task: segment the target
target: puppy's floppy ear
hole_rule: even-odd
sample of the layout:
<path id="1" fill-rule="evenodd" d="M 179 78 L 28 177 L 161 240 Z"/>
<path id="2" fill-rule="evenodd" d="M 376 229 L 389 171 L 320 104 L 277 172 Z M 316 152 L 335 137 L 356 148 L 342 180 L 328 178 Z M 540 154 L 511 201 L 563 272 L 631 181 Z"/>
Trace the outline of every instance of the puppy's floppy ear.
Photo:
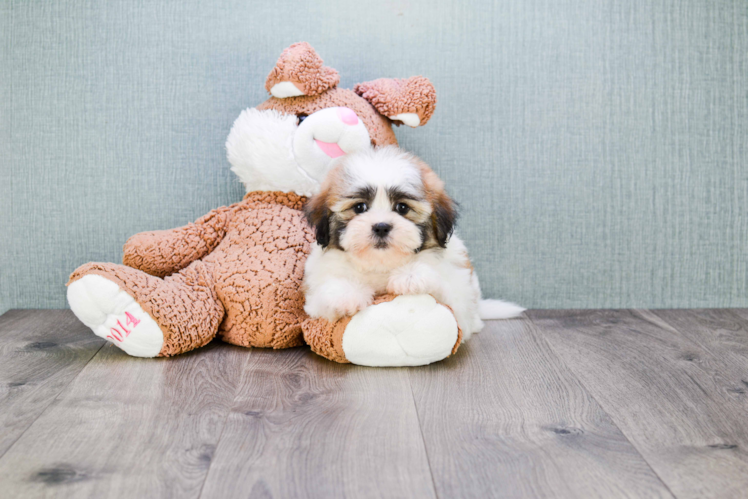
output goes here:
<path id="1" fill-rule="evenodd" d="M 330 242 L 330 221 L 331 211 L 327 204 L 327 192 L 320 192 L 308 200 L 303 207 L 305 217 L 309 224 L 315 231 L 315 237 L 318 244 L 324 248 L 328 246 Z"/>
<path id="2" fill-rule="evenodd" d="M 416 160 L 421 172 L 422 181 L 424 186 L 426 199 L 430 202 L 433 208 L 431 219 L 433 233 L 438 245 L 444 248 L 453 232 L 458 217 L 457 204 L 449 197 L 444 188 L 444 183 L 422 160 Z"/>
<path id="3" fill-rule="evenodd" d="M 320 191 L 306 202 L 303 208 L 305 217 L 309 223 L 315 230 L 317 243 L 324 248 L 330 245 L 332 238 L 331 229 L 331 220 L 333 213 L 330 207 L 334 205 L 335 202 L 338 198 L 344 170 L 343 160 L 345 155 L 331 168 L 321 186 Z M 334 247 L 336 242 L 332 241 Z"/>
<path id="4" fill-rule="evenodd" d="M 439 245 L 444 249 L 448 241 L 453 232 L 458 215 L 455 202 L 444 192 L 443 196 L 439 197 L 434 206 L 434 210 L 432 217 L 436 238 Z"/>

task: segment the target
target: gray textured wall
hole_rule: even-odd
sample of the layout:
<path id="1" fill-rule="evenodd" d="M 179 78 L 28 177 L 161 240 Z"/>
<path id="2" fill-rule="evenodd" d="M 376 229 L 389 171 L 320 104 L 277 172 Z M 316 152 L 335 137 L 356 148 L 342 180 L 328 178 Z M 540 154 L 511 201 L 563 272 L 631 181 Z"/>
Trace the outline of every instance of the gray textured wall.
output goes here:
<path id="1" fill-rule="evenodd" d="M 242 109 L 265 99 L 264 79 L 283 47 L 306 39 L 341 74 L 343 86 L 384 76 L 427 75 L 437 87 L 439 102 L 435 116 L 424 129 L 398 129 L 401 145 L 426 158 L 445 179 L 464 210 L 459 231 L 469 245 L 487 295 L 508 298 L 530 307 L 635 307 L 748 306 L 748 268 L 746 264 L 748 180 L 748 2 L 707 0 L 641 1 L 419 1 L 353 2 L 330 0 L 303 2 L 131 1 L 100 3 L 4 1 L 0 2 L 0 312 L 13 307 L 65 307 L 64 282 L 74 267 L 91 260 L 120 261 L 122 243 L 135 232 L 179 226 L 218 206 L 240 200 L 243 190 L 228 168 L 223 145 L 233 120 Z"/>

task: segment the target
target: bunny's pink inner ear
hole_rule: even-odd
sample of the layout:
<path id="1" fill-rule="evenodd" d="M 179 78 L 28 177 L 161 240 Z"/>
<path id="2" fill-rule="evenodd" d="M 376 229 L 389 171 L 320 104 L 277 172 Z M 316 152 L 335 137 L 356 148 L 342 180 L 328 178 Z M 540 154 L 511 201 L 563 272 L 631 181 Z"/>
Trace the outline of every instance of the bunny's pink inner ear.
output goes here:
<path id="1" fill-rule="evenodd" d="M 339 84 L 339 74 L 332 68 L 323 66 L 323 61 L 307 42 L 300 42 L 292 45 L 283 51 L 275 66 L 268 76 L 264 87 L 275 97 L 282 98 L 304 95 L 317 95 Z"/>
<path id="2" fill-rule="evenodd" d="M 419 76 L 406 79 L 391 79 L 385 78 L 358 84 L 354 87 L 354 91 L 368 101 L 382 114 L 394 121 L 403 123 L 412 127 L 422 126 L 429 120 L 433 113 L 436 105 L 436 92 L 429 79 Z"/>

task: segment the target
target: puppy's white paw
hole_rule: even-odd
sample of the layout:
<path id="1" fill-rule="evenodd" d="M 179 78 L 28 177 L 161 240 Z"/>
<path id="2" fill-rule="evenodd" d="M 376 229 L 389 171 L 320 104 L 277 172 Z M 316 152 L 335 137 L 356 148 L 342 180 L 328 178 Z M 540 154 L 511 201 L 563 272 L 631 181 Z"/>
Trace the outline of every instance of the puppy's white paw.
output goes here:
<path id="1" fill-rule="evenodd" d="M 156 323 L 129 294 L 121 290 L 117 284 L 99 275 L 92 274 L 83 277 L 68 286 L 67 296 L 72 312 L 98 336 L 106 339 L 130 355 L 138 357 L 155 357 L 162 349 L 164 336 L 160 328 Z"/>
<path id="2" fill-rule="evenodd" d="M 342 317 L 352 315 L 368 307 L 373 302 L 373 291 L 355 284 L 340 280 L 331 280 L 319 288 L 307 294 L 304 310 L 312 317 L 321 317 L 333 322 Z"/>
<path id="3" fill-rule="evenodd" d="M 389 279 L 387 287 L 388 292 L 398 295 L 414 295 L 429 294 L 441 296 L 442 284 L 439 276 L 436 270 L 425 264 L 418 264 L 416 265 L 406 266 L 393 272 Z"/>

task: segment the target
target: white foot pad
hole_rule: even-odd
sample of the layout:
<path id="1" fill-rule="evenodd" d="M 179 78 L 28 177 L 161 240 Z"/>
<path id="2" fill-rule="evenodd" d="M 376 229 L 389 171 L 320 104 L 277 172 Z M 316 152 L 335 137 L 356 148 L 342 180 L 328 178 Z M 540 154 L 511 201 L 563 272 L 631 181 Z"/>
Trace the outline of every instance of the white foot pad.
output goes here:
<path id="1" fill-rule="evenodd" d="M 68 286 L 67 293 L 68 302 L 75 315 L 98 336 L 111 342 L 131 356 L 142 357 L 155 357 L 161 350 L 163 343 L 163 333 L 155 322 L 130 295 L 120 289 L 117 284 L 100 275 L 87 275 Z"/>
<path id="2" fill-rule="evenodd" d="M 456 342 L 458 333 L 457 323 L 452 312 L 429 295 L 403 295 L 391 301 L 371 306 L 355 315 L 348 324 L 343 336 L 342 345 L 346 358 L 354 364 L 379 367 L 388 366 L 417 366 L 429 364 L 443 359 L 449 356 Z"/>

